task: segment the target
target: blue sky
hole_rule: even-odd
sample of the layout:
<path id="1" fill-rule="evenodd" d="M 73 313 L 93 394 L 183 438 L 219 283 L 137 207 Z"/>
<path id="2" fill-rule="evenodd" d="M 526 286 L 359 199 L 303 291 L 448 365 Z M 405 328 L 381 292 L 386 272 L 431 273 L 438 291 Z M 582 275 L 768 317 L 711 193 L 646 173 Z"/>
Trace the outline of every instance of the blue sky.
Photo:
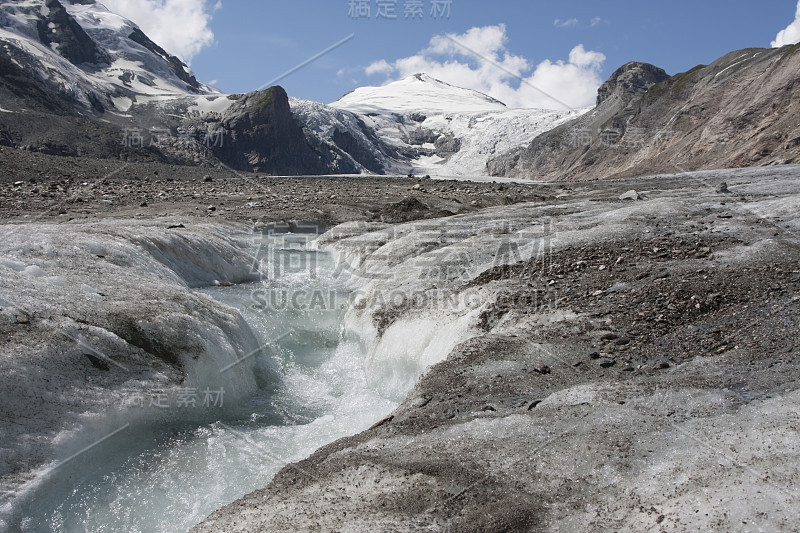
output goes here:
<path id="1" fill-rule="evenodd" d="M 403 17 L 411 0 L 387 1 L 395 6 L 396 19 L 377 18 L 380 0 L 370 0 L 370 17 L 350 12 L 351 0 L 307 1 L 222 0 L 218 2 L 194 0 L 205 6 L 207 27 L 214 35 L 192 50 L 191 66 L 197 77 L 229 93 L 252 91 L 353 33 L 355 38 L 279 82 L 290 95 L 328 103 L 360 85 L 378 85 L 409 73 L 415 67 L 431 68 L 435 77 L 453 76 L 451 83 L 474 86 L 519 107 L 548 106 L 518 89 L 519 82 L 501 70 L 481 62 L 448 41 L 430 39 L 449 33 L 525 78 L 565 96 L 571 105 L 590 98 L 599 80 L 605 80 L 616 68 L 630 60 L 650 62 L 673 74 L 713 60 L 730 51 L 748 47 L 769 47 L 778 32 L 794 21 L 798 0 L 770 0 L 760 3 L 728 0 L 672 0 L 668 2 L 563 0 L 556 2 L 495 0 L 491 1 L 451 0 L 449 16 L 432 17 L 432 0 L 421 0 L 423 13 L 412 20 Z M 199 32 L 176 20 L 168 30 L 178 36 L 183 27 L 189 39 Z M 130 3 L 177 2 L 192 4 L 192 0 L 126 0 Z M 147 31 L 147 23 L 130 16 Z"/>

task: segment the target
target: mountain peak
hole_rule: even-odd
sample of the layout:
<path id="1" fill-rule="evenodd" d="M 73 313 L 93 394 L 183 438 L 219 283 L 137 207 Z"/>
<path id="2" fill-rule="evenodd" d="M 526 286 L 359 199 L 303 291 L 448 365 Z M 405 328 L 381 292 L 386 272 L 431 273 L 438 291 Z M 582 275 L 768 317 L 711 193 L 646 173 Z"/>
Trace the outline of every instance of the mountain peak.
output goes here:
<path id="1" fill-rule="evenodd" d="M 405 79 L 409 81 L 413 81 L 415 79 L 422 82 L 431 82 L 444 83 L 439 80 L 432 77 L 427 74 L 423 73 L 416 73 L 405 78 Z"/>
<path id="2" fill-rule="evenodd" d="M 598 90 L 597 105 L 599 105 L 612 96 L 617 96 L 623 101 L 628 101 L 637 95 L 645 92 L 653 85 L 669 78 L 668 74 L 662 69 L 651 64 L 639 62 L 629 62 L 617 69 Z"/>
<path id="3" fill-rule="evenodd" d="M 432 77 L 424 73 L 416 73 L 405 78 L 377 87 L 360 87 L 330 105 L 337 108 L 367 114 L 399 113 L 404 114 L 412 112 L 427 114 L 441 114 L 506 110 L 505 104 L 481 92 L 452 85 Z"/>

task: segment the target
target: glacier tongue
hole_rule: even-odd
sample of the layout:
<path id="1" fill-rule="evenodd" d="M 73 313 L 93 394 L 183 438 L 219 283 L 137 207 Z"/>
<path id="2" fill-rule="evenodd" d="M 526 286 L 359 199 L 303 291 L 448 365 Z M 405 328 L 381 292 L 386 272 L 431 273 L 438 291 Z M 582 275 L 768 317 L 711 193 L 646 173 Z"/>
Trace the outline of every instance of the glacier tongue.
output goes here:
<path id="1" fill-rule="evenodd" d="M 344 151 L 344 157 L 355 157 L 365 172 L 430 174 L 440 177 L 470 177 L 487 175 L 486 165 L 489 159 L 515 148 L 526 145 L 537 136 L 589 110 L 559 111 L 532 109 L 509 109 L 502 103 L 479 92 L 453 86 L 421 73 L 384 86 L 359 88 L 328 106 L 295 98 L 291 102 L 293 113 L 303 124 L 307 132 Z"/>

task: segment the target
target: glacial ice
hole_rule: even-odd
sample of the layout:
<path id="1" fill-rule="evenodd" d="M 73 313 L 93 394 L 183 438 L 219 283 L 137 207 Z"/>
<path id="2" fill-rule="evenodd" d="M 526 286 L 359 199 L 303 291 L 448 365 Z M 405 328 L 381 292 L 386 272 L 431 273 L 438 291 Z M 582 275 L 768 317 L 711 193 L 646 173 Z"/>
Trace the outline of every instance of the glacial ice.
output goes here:
<path id="1" fill-rule="evenodd" d="M 3 235 L 0 253 L 0 301 L 8 342 L 0 356 L 0 393 L 4 399 L 0 408 L 0 474 L 4 488 L 21 494 L 49 476 L 48 466 L 56 465 L 86 445 L 127 423 L 137 425 L 151 418 L 154 423 L 175 414 L 167 410 L 139 409 L 125 404 L 126 395 L 148 397 L 159 390 L 173 399 L 179 388 L 225 390 L 225 401 L 232 406 L 251 397 L 261 381 L 273 379 L 272 370 L 244 357 L 260 347 L 255 334 L 235 310 L 188 290 L 188 286 L 209 285 L 216 279 L 247 280 L 251 277 L 249 255 L 235 240 L 211 228 L 198 228 L 190 234 L 176 235 L 160 225 L 131 222 L 107 222 L 77 226 L 36 223 L 0 226 Z M 206 417 L 202 410 L 186 411 L 180 416 Z M 224 373 L 220 369 L 240 359 L 244 360 Z"/>
<path id="2" fill-rule="evenodd" d="M 123 221 L 79 225 L 32 224 L 0 227 L 5 236 L 0 255 L 2 320 L 25 333 L 0 356 L 0 394 L 9 399 L 1 406 L 2 486 L 15 496 L 0 506 L 0 527 L 22 526 L 29 531 L 52 530 L 171 531 L 188 529 L 215 509 L 265 484 L 279 468 L 338 438 L 363 430 L 398 405 L 366 379 L 362 338 L 344 328 L 341 308 L 312 311 L 258 309 L 252 293 L 260 288 L 258 266 L 252 237 L 232 229 L 201 225 L 180 231 L 168 230 L 164 224 Z M 323 255 L 318 273 L 296 272 L 268 282 L 272 288 L 339 290 Z M 198 391 L 198 405 L 205 389 L 224 391 L 224 404 L 218 409 L 175 409 L 181 391 Z M 149 408 L 147 401 L 162 391 L 168 409 Z M 106 362 L 108 370 L 98 370 L 84 353 Z M 218 279 L 235 283 L 229 287 L 213 286 Z M 28 324 L 15 324 L 21 313 L 30 319 Z M 143 397 L 144 406 L 132 405 L 129 399 Z M 109 445 L 92 447 L 106 437 Z"/>

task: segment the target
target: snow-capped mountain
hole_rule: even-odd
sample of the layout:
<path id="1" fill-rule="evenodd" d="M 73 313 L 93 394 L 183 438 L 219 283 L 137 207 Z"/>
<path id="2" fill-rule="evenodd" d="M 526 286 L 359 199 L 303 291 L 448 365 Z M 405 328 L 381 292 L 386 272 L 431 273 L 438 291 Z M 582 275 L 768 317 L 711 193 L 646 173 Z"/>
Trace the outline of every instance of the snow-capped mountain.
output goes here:
<path id="1" fill-rule="evenodd" d="M 497 111 L 503 111 L 507 109 L 503 103 L 482 93 L 448 84 L 424 74 L 415 74 L 404 79 L 378 87 L 361 87 L 347 94 L 330 106 L 336 108 L 364 115 L 384 113 L 388 110 L 395 113 L 404 114 L 440 115 L 450 113 L 463 113 Z"/>
<path id="2" fill-rule="evenodd" d="M 0 2 L 0 56 L 30 74 L 34 74 L 38 81 L 57 89 L 60 94 L 97 111 L 111 110 L 126 111 L 134 104 L 181 95 L 211 94 L 217 91 L 198 82 L 186 65 L 153 42 L 132 22 L 108 10 L 105 6 L 92 0 L 23 0 Z"/>
<path id="3" fill-rule="evenodd" d="M 264 91 L 241 95 L 225 95 L 197 81 L 187 66 L 149 39 L 134 23 L 114 13 L 95 0 L 0 0 L 0 144 L 55 154 L 129 158 L 142 157 L 194 164 L 224 164 L 238 170 L 282 174 L 368 173 L 381 174 L 429 174 L 441 176 L 486 175 L 487 161 L 502 153 L 527 145 L 535 137 L 580 113 L 509 109 L 503 103 L 479 92 L 450 85 L 421 73 L 381 87 L 361 87 L 329 105 L 286 97 L 285 91 Z M 130 131 L 136 132 L 131 143 L 122 144 Z M 161 131 L 156 143 L 151 131 Z"/>
<path id="4" fill-rule="evenodd" d="M 584 111 L 566 112 L 531 109 L 509 109 L 503 103 L 480 92 L 451 85 L 424 74 L 416 74 L 381 87 L 361 87 L 328 106 L 292 99 L 292 107 L 295 115 L 309 132 L 352 153 L 347 147 L 357 146 L 362 155 L 369 155 L 369 163 L 381 163 L 386 173 L 412 173 L 445 176 L 477 176 L 486 174 L 486 164 L 489 159 L 514 148 L 526 145 L 536 136 L 580 115 Z M 366 170 L 375 171 L 374 165 L 365 164 Z M 347 143 L 341 142 L 346 135 Z"/>

